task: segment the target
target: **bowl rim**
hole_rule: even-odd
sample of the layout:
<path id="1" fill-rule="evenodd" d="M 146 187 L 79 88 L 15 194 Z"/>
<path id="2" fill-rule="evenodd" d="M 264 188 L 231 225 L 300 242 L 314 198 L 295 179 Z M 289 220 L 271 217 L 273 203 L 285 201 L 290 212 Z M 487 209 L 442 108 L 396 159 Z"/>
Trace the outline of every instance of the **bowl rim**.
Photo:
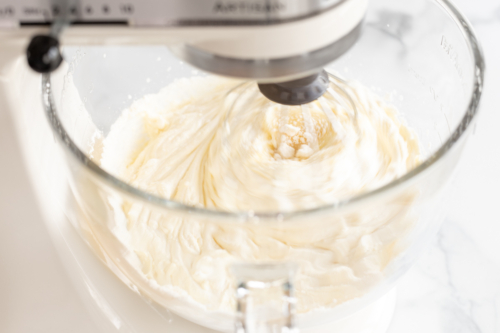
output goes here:
<path id="1" fill-rule="evenodd" d="M 220 219 L 228 219 L 240 221 L 251 220 L 275 220 L 280 221 L 322 213 L 342 210 L 367 201 L 401 187 L 429 169 L 445 156 L 467 131 L 478 113 L 478 108 L 483 88 L 485 63 L 483 53 L 471 25 L 461 12 L 448 0 L 434 0 L 455 22 L 462 33 L 466 42 L 473 60 L 473 81 L 472 94 L 463 117 L 460 122 L 444 143 L 431 155 L 419 165 L 402 176 L 374 190 L 347 198 L 334 203 L 324 205 L 311 209 L 282 212 L 230 211 L 218 210 L 187 205 L 146 192 L 130 185 L 107 172 L 94 162 L 82 151 L 78 147 L 71 138 L 63 126 L 58 116 L 51 88 L 51 75 L 47 74 L 42 74 L 42 94 L 44 108 L 50 124 L 57 137 L 64 147 L 86 168 L 107 184 L 123 193 L 162 208 L 178 212 L 198 215 Z"/>

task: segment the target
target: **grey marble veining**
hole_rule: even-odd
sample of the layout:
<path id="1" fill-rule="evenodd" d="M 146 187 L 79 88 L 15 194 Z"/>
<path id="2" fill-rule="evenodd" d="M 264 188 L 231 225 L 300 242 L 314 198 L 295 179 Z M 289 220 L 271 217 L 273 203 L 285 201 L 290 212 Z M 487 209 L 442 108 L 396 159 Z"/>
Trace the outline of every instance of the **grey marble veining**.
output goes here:
<path id="1" fill-rule="evenodd" d="M 460 225 L 448 220 L 443 226 L 438 236 L 426 253 L 408 275 L 403 278 L 399 285 L 398 302 L 394 319 L 390 332 L 399 332 L 403 329 L 407 332 L 483 332 L 487 333 L 499 332 L 500 328 L 498 320 L 499 315 L 497 306 L 500 302 L 500 267 L 488 260 L 476 245 L 476 241 L 470 237 Z"/>

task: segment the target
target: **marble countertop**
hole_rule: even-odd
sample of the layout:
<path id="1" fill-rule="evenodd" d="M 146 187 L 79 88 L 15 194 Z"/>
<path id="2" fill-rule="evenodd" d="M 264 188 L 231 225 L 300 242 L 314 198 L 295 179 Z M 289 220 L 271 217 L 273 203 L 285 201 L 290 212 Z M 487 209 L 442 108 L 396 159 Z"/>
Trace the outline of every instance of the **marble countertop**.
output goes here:
<path id="1" fill-rule="evenodd" d="M 456 194 L 446 219 L 438 235 L 426 252 L 408 274 L 399 281 L 398 302 L 389 333 L 437 332 L 454 333 L 500 333 L 500 211 L 499 207 L 500 169 L 500 111 L 500 3 L 496 0 L 455 0 L 456 4 L 468 18 L 474 27 L 482 46 L 486 60 L 486 73 L 484 93 L 480 110 L 480 116 L 473 134 L 467 144 L 452 185 Z"/>
<path id="2" fill-rule="evenodd" d="M 449 213 L 438 235 L 413 268 L 399 281 L 398 298 L 395 313 L 389 333 L 438 333 L 500 333 L 500 208 L 498 189 L 500 184 L 500 2 L 496 0 L 455 0 L 456 4 L 472 22 L 484 50 L 487 66 L 486 81 L 479 119 L 465 150 L 452 185 L 456 194 Z M 0 165 L 0 258 L 0 331 L 7 333 L 42 332 L 63 333 L 98 332 L 98 328 L 94 325 L 59 261 L 48 234 L 43 225 L 21 159 L 8 113 L 0 109 L 0 156 L 9 156 Z"/>

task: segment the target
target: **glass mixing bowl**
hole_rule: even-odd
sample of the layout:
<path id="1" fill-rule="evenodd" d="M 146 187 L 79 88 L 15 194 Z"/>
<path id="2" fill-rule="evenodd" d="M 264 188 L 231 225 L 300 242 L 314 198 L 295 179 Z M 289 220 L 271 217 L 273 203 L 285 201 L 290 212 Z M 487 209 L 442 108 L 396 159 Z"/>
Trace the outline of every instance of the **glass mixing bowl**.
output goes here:
<path id="1" fill-rule="evenodd" d="M 483 82 L 484 67 L 482 55 L 470 26 L 461 14 L 447 0 L 371 0 L 363 32 L 353 49 L 325 68 L 369 87 L 397 107 L 407 124 L 416 131 L 422 144 L 423 162 L 405 175 L 378 189 L 328 205 L 305 211 L 287 212 L 224 212 L 188 206 L 144 192 L 123 182 L 99 166 L 99 140 L 106 136 L 122 111 L 145 94 L 156 93 L 162 88 L 180 78 L 207 75 L 176 59 L 165 46 L 69 46 L 64 49 L 66 63 L 56 74 L 43 76 L 44 105 L 53 130 L 63 149 L 69 172 L 70 191 L 64 201 L 67 214 L 95 252 L 118 277 L 135 291 L 187 319 L 213 329 L 225 331 L 233 330 L 235 318 L 240 325 L 249 325 L 249 320 L 262 316 L 278 325 L 289 325 L 292 318 L 301 329 L 344 318 L 385 294 L 393 287 L 396 281 L 413 263 L 421 250 L 436 233 L 445 212 L 445 189 L 475 119 Z M 179 242 L 186 242 L 186 249 L 195 242 L 182 234 L 182 227 L 214 230 L 211 235 L 228 248 L 252 241 L 261 250 L 251 257 L 241 256 L 228 261 L 214 263 L 213 276 L 225 271 L 236 278 L 226 289 L 236 288 L 231 311 L 222 311 L 217 306 L 222 297 L 192 299 L 183 291 L 161 285 L 145 268 L 147 259 L 127 249 L 126 226 L 121 211 L 127 207 L 139 207 L 140 212 L 160 225 L 167 225 L 172 221 L 180 221 Z M 322 265 L 324 251 L 334 251 L 333 260 L 322 284 L 303 289 L 302 284 L 308 277 L 303 266 L 307 263 L 317 268 Z M 297 248 L 313 250 L 307 259 L 284 255 L 272 240 L 284 238 Z M 171 244 L 151 244 L 172 250 Z M 301 302 L 312 304 L 307 310 Z"/>

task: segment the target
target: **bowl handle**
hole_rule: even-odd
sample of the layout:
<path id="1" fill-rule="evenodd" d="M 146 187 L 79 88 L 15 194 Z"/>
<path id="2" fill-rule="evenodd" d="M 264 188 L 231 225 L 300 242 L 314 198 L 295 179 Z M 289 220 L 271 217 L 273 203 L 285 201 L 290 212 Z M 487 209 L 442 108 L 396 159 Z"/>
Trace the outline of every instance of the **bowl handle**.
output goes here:
<path id="1" fill-rule="evenodd" d="M 237 309 L 235 327 L 235 333 L 298 333 L 294 319 L 296 300 L 294 296 L 293 282 L 293 278 L 297 269 L 295 264 L 291 263 L 263 264 L 257 264 L 239 263 L 231 265 L 231 270 L 237 282 L 236 287 L 236 293 Z"/>

